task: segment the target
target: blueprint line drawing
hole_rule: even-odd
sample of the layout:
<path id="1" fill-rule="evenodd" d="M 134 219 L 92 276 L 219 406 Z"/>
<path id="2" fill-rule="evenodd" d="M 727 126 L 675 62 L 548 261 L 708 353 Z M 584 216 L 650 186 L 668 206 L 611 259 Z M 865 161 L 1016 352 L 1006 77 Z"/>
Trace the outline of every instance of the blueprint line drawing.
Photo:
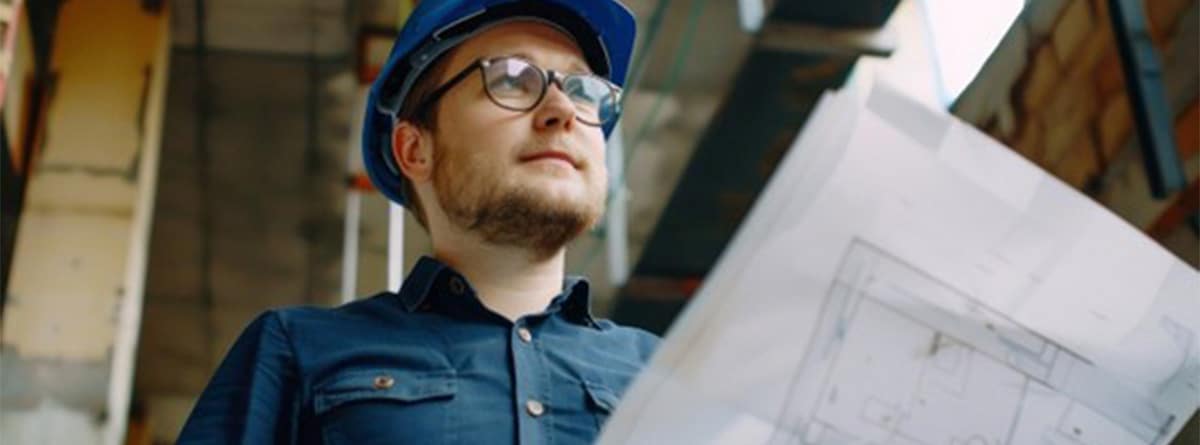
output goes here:
<path id="1" fill-rule="evenodd" d="M 1082 356 L 1042 336 L 866 242 L 856 239 L 848 248 L 824 302 L 820 321 L 794 376 L 787 403 L 775 425 L 786 426 L 795 434 L 783 434 L 778 429 L 770 444 L 816 444 L 859 443 L 920 445 L 1063 444 L 1159 444 L 1175 419 L 1161 415 L 1133 392 L 1121 392 L 1124 383 L 1100 370 Z M 1101 383 L 1114 389 L 1107 397 L 1095 397 L 1092 392 L 1076 390 Z M 967 419 L 946 420 L 944 412 L 977 413 Z M 1125 412 L 1145 410 L 1135 421 L 1120 422 Z M 880 342 L 892 345 L 888 351 L 877 348 Z"/>
<path id="2" fill-rule="evenodd" d="M 1166 444 L 1200 406 L 1200 306 L 1195 301 L 1200 275 L 1138 230 L 974 128 L 939 110 L 912 114 L 918 104 L 887 85 L 877 85 L 865 102 L 851 95 L 827 93 L 704 284 L 671 327 L 655 355 L 625 395 L 600 436 L 601 444 L 812 445 Z M 912 138 L 906 124 L 941 135 L 927 141 Z"/>

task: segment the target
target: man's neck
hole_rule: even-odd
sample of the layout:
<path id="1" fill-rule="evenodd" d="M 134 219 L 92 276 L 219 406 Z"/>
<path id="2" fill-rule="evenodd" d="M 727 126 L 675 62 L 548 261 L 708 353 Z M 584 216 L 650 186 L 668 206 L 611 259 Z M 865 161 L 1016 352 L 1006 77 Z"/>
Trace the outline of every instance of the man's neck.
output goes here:
<path id="1" fill-rule="evenodd" d="M 551 300 L 561 292 L 565 266 L 565 247 L 546 259 L 537 259 L 528 251 L 520 248 L 497 246 L 476 242 L 435 245 L 433 256 L 465 276 L 474 288 L 481 302 L 491 310 L 511 321 L 527 315 L 544 311 Z"/>

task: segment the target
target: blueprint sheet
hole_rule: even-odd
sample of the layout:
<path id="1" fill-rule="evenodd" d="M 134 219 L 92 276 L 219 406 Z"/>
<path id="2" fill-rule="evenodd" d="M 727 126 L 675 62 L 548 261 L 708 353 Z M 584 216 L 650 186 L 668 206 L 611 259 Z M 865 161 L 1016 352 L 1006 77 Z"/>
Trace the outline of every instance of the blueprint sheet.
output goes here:
<path id="1" fill-rule="evenodd" d="M 825 96 L 714 270 L 668 334 L 657 355 L 631 387 L 600 438 L 604 444 L 862 444 L 947 445 L 1022 444 L 1164 444 L 1170 441 L 1200 404 L 1200 274 L 1111 213 L 986 136 L 943 112 L 928 109 L 885 86 L 877 86 L 864 102 L 837 92 Z"/>

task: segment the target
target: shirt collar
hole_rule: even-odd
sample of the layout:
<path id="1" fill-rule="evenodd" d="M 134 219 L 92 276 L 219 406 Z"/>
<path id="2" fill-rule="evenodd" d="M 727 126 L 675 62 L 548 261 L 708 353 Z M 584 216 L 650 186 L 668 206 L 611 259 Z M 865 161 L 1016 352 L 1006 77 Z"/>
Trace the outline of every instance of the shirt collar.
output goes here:
<path id="1" fill-rule="evenodd" d="M 398 294 L 405 310 L 409 312 L 416 311 L 431 293 L 438 278 L 449 267 L 443 263 L 428 256 L 422 256 L 413 267 L 405 278 Z"/>
<path id="2" fill-rule="evenodd" d="M 417 311 L 430 302 L 429 300 L 445 292 L 438 292 L 438 287 L 448 281 L 445 274 L 459 276 L 463 284 L 468 282 L 449 266 L 429 256 L 422 256 L 413 267 L 404 281 L 398 295 L 405 310 L 409 312 Z M 561 312 L 569 321 L 592 327 L 598 327 L 591 312 L 591 302 L 590 285 L 584 276 L 569 276 L 564 278 L 562 292 L 552 300 L 545 311 L 546 315 Z M 473 288 L 467 283 L 464 288 L 475 298 Z"/>
<path id="3" fill-rule="evenodd" d="M 567 276 L 564 280 L 562 293 L 555 297 L 548 306 L 547 312 L 561 311 L 569 320 L 591 327 L 598 327 L 591 311 L 591 303 L 590 284 L 583 276 Z"/>

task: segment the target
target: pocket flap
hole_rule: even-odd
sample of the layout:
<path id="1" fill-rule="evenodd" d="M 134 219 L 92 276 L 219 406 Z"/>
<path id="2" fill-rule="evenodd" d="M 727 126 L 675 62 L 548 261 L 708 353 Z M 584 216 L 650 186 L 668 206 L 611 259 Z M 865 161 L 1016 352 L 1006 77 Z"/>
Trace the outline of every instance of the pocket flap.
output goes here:
<path id="1" fill-rule="evenodd" d="M 619 398 L 615 392 L 603 385 L 595 383 L 587 382 L 585 385 L 585 390 L 592 405 L 600 409 L 605 412 L 611 413 L 616 408 Z"/>
<path id="2" fill-rule="evenodd" d="M 405 402 L 415 402 L 429 399 L 444 398 L 452 398 L 457 390 L 456 374 L 452 370 L 426 371 L 416 371 L 392 368 L 375 368 L 342 371 L 329 377 L 316 385 L 314 389 L 314 410 L 318 415 L 347 402 L 360 400 L 383 399 Z"/>

